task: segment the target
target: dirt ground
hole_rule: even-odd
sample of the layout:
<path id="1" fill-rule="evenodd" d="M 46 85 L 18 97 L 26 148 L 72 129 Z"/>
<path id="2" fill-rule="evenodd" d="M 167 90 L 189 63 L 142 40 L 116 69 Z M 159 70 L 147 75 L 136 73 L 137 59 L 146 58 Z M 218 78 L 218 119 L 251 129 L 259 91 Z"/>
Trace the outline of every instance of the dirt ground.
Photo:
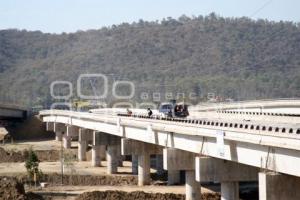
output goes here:
<path id="1" fill-rule="evenodd" d="M 120 191 L 113 191 L 107 190 L 109 191 L 99 191 L 83 193 L 76 198 L 76 200 L 128 200 L 135 200 L 139 199 L 148 200 L 183 200 L 185 199 L 185 195 L 181 194 L 167 193 L 161 194 L 163 193 L 148 193 L 141 191 L 128 192 Z M 218 200 L 220 199 L 220 195 L 218 194 L 203 194 L 201 199 L 204 200 Z"/>
<path id="2" fill-rule="evenodd" d="M 69 166 L 64 168 L 64 173 L 67 174 L 89 175 L 106 175 L 106 161 L 102 162 L 103 167 L 92 167 L 90 161 L 86 161 L 80 162 L 75 161 L 73 162 L 68 164 Z M 23 162 L 17 162 L 19 163 L 11 162 L 7 162 L 5 163 L 0 163 L 0 176 L 9 175 L 23 174 L 26 173 L 26 169 Z M 59 162 L 40 162 L 39 166 L 43 173 L 60 173 L 61 171 L 61 163 Z M 117 174 L 113 176 L 118 176 L 131 174 L 131 163 L 127 161 L 126 161 L 124 162 L 123 163 L 123 167 L 118 167 L 118 174 Z M 151 172 L 155 173 L 155 170 L 151 168 Z"/>
<path id="3" fill-rule="evenodd" d="M 109 176 L 106 172 L 106 161 L 102 162 L 102 167 L 91 167 L 91 161 L 77 162 L 76 159 L 70 162 L 64 168 L 64 185 L 61 185 L 61 164 L 59 158 L 61 143 L 53 140 L 41 140 L 39 141 L 19 141 L 15 143 L 2 145 L 0 147 L 0 178 L 7 177 L 8 179 L 13 178 L 18 178 L 22 183 L 26 183 L 25 191 L 34 193 L 26 193 L 26 199 L 29 194 L 34 199 L 42 195 L 44 199 L 60 200 L 61 199 L 77 200 L 96 199 L 148 199 L 159 199 L 163 200 L 174 199 L 184 199 L 185 189 L 185 185 L 174 186 L 170 186 L 152 181 L 152 185 L 140 187 L 137 186 L 137 176 L 131 174 L 131 162 L 124 161 L 122 167 L 118 167 L 118 174 Z M 44 174 L 43 181 L 49 183 L 49 186 L 45 188 L 28 186 L 28 181 L 26 175 L 26 170 L 24 164 L 25 152 L 31 147 L 37 152 L 38 156 L 41 161 L 39 165 Z M 203 199 L 208 199 L 212 200 L 219 199 L 218 194 L 208 188 L 202 187 L 201 189 L 204 194 Z M 77 154 L 77 143 L 73 141 L 71 153 Z M 151 169 L 151 173 L 155 173 L 155 169 Z"/>

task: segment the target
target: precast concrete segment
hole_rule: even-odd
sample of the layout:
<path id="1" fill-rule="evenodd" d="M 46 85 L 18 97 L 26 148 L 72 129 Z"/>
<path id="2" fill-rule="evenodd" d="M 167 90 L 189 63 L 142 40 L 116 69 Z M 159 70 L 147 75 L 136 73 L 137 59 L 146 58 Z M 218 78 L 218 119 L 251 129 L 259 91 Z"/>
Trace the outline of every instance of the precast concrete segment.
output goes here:
<path id="1" fill-rule="evenodd" d="M 206 157 L 202 156 L 202 157 L 197 156 L 195 159 L 195 164 L 196 180 L 199 182 L 224 182 L 241 181 L 239 182 L 246 181 L 257 181 L 258 179 L 257 175 L 260 169 L 255 167 L 250 166 L 237 163 L 236 162 L 228 161 L 216 158 Z"/>
<path id="2" fill-rule="evenodd" d="M 195 168 L 195 154 L 190 152 L 176 149 L 172 148 L 164 148 L 163 151 L 163 166 L 165 170 L 194 170 Z"/>
<path id="3" fill-rule="evenodd" d="M 158 154 L 162 154 L 162 148 L 159 146 L 143 142 L 135 140 L 124 138 L 122 138 L 121 141 L 121 155 L 141 155 L 146 153 L 150 155 Z"/>

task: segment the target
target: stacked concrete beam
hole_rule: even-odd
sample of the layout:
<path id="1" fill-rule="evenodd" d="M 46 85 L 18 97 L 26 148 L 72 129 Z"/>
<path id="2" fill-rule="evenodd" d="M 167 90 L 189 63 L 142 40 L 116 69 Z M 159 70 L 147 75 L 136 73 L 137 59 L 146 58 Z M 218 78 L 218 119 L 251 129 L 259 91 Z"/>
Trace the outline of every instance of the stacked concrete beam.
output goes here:
<path id="1" fill-rule="evenodd" d="M 195 155 L 196 154 L 185 151 L 171 148 L 164 148 L 163 153 L 164 169 L 170 171 L 168 170 L 174 171 L 185 170 L 186 180 L 186 200 L 197 200 L 201 199 L 201 188 L 200 183 L 196 182 L 195 175 Z"/>
<path id="2" fill-rule="evenodd" d="M 253 167 L 219 159 L 207 157 L 196 157 L 195 160 L 196 180 L 199 182 L 221 182 L 221 200 L 239 200 L 239 182 L 246 181 L 256 181 L 259 170 L 258 168 Z"/>
<path id="3" fill-rule="evenodd" d="M 141 186 L 150 184 L 151 179 L 150 178 L 150 155 L 154 155 L 161 154 L 162 150 L 159 146 L 147 143 L 141 142 L 134 140 L 123 138 L 121 140 L 121 147 L 122 155 L 136 155 L 138 158 L 138 185 Z"/>

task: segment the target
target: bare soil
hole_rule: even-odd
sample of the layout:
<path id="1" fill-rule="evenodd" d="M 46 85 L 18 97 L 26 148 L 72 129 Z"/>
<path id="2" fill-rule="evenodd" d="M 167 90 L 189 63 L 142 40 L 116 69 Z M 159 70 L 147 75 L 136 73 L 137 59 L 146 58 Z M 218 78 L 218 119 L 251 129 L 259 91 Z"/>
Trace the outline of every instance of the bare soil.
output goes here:
<path id="1" fill-rule="evenodd" d="M 10 150 L 6 150 L 0 147 L 0 163 L 15 162 L 24 162 L 28 156 L 28 150 L 18 151 Z M 50 162 L 53 161 L 58 161 L 60 157 L 60 152 L 57 150 L 45 150 L 47 151 L 41 150 L 36 150 L 35 153 L 37 154 L 38 158 L 41 162 L 46 161 Z"/>
<path id="2" fill-rule="evenodd" d="M 87 192 L 82 194 L 78 196 L 76 200 L 140 200 L 138 199 L 147 200 L 183 200 L 185 199 L 185 195 L 181 194 L 165 193 L 164 194 L 160 193 L 147 193 L 140 191 L 131 192 L 127 192 L 115 190 L 115 191 L 108 190 L 106 191 L 101 191 Z M 220 195 L 218 194 L 203 194 L 202 197 L 203 200 L 218 200 L 220 199 Z"/>
<path id="3" fill-rule="evenodd" d="M 24 187 L 22 183 L 21 183 L 15 179 L 7 179 L 4 178 L 0 179 L 0 199 L 3 200 L 42 200 L 45 199 L 41 196 L 33 193 L 25 193 Z"/>

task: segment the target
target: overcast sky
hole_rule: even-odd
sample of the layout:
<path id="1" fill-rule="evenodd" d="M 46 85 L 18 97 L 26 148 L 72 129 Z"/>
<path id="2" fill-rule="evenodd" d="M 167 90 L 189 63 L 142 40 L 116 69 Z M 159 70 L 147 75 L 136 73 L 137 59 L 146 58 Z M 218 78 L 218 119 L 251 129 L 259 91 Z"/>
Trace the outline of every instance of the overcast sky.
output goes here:
<path id="1" fill-rule="evenodd" d="M 123 22 L 132 22 L 140 19 L 147 20 L 160 20 L 169 16 L 176 18 L 184 14 L 188 16 L 206 15 L 212 12 L 225 17 L 234 17 L 247 16 L 255 19 L 260 18 L 278 21 L 282 20 L 300 22 L 300 0 L 104 0 L 10 0 L 0 0 L 0 29 L 17 28 L 17 29 L 38 30 L 51 33 L 74 32 L 78 30 L 97 29 L 115 24 L 119 24 Z"/>

